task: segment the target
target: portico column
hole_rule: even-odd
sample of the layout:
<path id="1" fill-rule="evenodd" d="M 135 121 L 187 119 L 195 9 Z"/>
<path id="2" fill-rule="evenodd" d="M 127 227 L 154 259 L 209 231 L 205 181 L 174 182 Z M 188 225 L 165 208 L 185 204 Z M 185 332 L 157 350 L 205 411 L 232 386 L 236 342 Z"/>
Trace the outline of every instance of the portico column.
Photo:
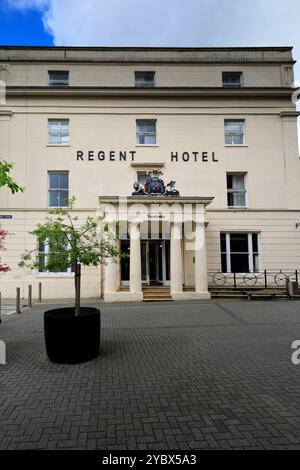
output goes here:
<path id="1" fill-rule="evenodd" d="M 120 282 L 119 275 L 118 263 L 109 258 L 106 263 L 105 266 L 105 280 L 104 285 L 105 287 L 104 292 L 104 296 L 109 293 L 113 293 L 118 291 Z"/>
<path id="2" fill-rule="evenodd" d="M 205 229 L 205 225 L 204 220 L 200 222 L 196 222 L 195 239 L 195 293 L 200 294 L 205 298 L 210 298 L 210 294 L 208 292 L 207 262 L 206 243 Z"/>
<path id="3" fill-rule="evenodd" d="M 181 294 L 183 291 L 182 261 L 182 235 L 181 237 L 182 228 L 181 223 L 172 223 L 171 228 L 170 259 L 171 265 L 170 269 L 171 273 L 171 293 L 174 299 L 176 296 L 176 294 Z"/>
<path id="4" fill-rule="evenodd" d="M 141 251 L 140 230 L 139 223 L 130 223 L 129 231 L 130 235 L 130 293 L 135 294 L 139 297 L 142 295 L 141 278 Z M 138 297 L 136 300 L 140 300 Z"/>

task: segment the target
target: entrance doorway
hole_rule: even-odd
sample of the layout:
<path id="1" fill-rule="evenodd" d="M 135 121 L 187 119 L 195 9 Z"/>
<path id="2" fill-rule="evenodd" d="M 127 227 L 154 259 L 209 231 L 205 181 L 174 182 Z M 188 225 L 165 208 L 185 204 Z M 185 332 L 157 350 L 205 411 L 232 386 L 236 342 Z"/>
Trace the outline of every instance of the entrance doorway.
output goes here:
<path id="1" fill-rule="evenodd" d="M 170 285 L 170 240 L 147 240 L 141 242 L 142 280 L 143 283 L 149 285 Z"/>
<path id="2" fill-rule="evenodd" d="M 141 273 L 142 283 L 145 285 L 170 285 L 170 240 L 141 240 Z M 130 268 L 129 257 L 121 260 L 121 283 L 124 285 L 129 284 L 130 278 Z M 126 252 L 130 254 L 130 244 L 129 240 L 121 240 L 121 251 Z"/>

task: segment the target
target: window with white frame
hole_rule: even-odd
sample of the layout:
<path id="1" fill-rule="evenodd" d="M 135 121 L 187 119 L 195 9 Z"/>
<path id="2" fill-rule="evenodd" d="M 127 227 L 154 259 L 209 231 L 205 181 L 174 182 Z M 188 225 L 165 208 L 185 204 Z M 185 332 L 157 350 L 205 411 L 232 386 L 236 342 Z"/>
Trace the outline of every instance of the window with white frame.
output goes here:
<path id="1" fill-rule="evenodd" d="M 235 207 L 236 208 L 247 208 L 247 202 L 246 179 L 246 173 L 227 173 L 227 203 L 229 208 Z"/>
<path id="2" fill-rule="evenodd" d="M 142 171 L 137 171 L 137 177 L 136 181 L 139 183 L 144 185 L 145 184 L 147 179 L 148 171 L 140 170 Z"/>
<path id="3" fill-rule="evenodd" d="M 245 120 L 225 120 L 224 126 L 225 130 L 225 145 L 244 145 L 245 143 Z"/>
<path id="4" fill-rule="evenodd" d="M 153 88 L 155 85 L 154 78 L 155 80 L 155 72 L 150 72 L 139 71 L 135 72 L 135 87 L 149 88 Z"/>
<path id="5" fill-rule="evenodd" d="M 142 145 L 155 145 L 156 143 L 156 120 L 137 120 L 136 123 L 137 128 L 136 131 L 136 138 L 137 144 Z"/>
<path id="6" fill-rule="evenodd" d="M 48 80 L 49 86 L 68 86 L 69 84 L 69 71 L 48 71 Z"/>
<path id="7" fill-rule="evenodd" d="M 52 249 L 51 245 L 48 240 L 39 242 L 39 272 L 45 274 L 71 274 L 73 271 L 71 266 L 63 270 L 60 268 L 52 268 L 51 271 L 47 270 L 48 263 L 50 262 L 50 258 L 52 257 L 51 261 L 55 266 L 55 258 L 57 255 L 57 263 L 59 266 L 61 259 L 62 255 L 61 250 L 58 254 Z M 67 258 L 68 254 L 66 251 L 65 255 Z"/>
<path id="8" fill-rule="evenodd" d="M 48 123 L 49 144 L 58 144 L 56 145 L 65 144 L 69 144 L 69 119 L 50 119 L 49 118 Z"/>
<path id="9" fill-rule="evenodd" d="M 259 256 L 258 233 L 220 233 L 221 257 L 222 273 L 255 273 L 259 272 Z"/>
<path id="10" fill-rule="evenodd" d="M 223 72 L 222 75 L 222 86 L 225 88 L 240 88 L 242 85 L 242 73 L 240 72 Z"/>
<path id="11" fill-rule="evenodd" d="M 68 206 L 69 192 L 69 173 L 64 171 L 53 171 L 55 172 L 48 171 L 48 203 L 50 208 L 66 207 Z"/>

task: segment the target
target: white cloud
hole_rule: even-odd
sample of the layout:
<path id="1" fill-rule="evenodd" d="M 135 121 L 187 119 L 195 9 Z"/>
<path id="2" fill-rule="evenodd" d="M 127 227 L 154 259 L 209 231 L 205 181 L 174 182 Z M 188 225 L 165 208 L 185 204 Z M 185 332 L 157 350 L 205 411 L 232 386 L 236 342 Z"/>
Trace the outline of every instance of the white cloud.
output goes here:
<path id="1" fill-rule="evenodd" d="M 299 0 L 286 0 L 282 2 L 271 0 L 253 0 L 247 3 L 234 0 L 155 0 L 148 2 L 137 0 L 6 0 L 10 6 L 18 9 L 31 8 L 43 9 L 43 19 L 45 27 L 52 34 L 55 45 L 70 45 L 151 46 L 195 46 L 266 45 L 296 45 L 300 52 L 300 31 L 298 21 L 300 10 Z"/>

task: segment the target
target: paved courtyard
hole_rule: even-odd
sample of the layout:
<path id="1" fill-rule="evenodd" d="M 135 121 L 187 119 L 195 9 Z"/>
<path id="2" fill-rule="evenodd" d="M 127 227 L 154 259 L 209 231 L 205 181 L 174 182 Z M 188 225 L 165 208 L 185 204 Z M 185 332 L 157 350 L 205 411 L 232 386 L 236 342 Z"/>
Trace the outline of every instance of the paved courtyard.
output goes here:
<path id="1" fill-rule="evenodd" d="M 102 345 L 100 358 L 85 364 L 68 366 L 50 363 L 46 358 L 43 337 L 43 311 L 49 307 L 36 305 L 19 315 L 4 316 L 0 328 L 0 339 L 6 341 L 8 353 L 7 365 L 0 365 L 0 449 L 100 449 L 104 450 L 125 449 L 161 450 L 232 449 L 300 449 L 300 366 L 291 364 L 292 342 L 300 338 L 300 301 L 238 301 L 216 301 L 101 305 L 102 319 Z"/>

